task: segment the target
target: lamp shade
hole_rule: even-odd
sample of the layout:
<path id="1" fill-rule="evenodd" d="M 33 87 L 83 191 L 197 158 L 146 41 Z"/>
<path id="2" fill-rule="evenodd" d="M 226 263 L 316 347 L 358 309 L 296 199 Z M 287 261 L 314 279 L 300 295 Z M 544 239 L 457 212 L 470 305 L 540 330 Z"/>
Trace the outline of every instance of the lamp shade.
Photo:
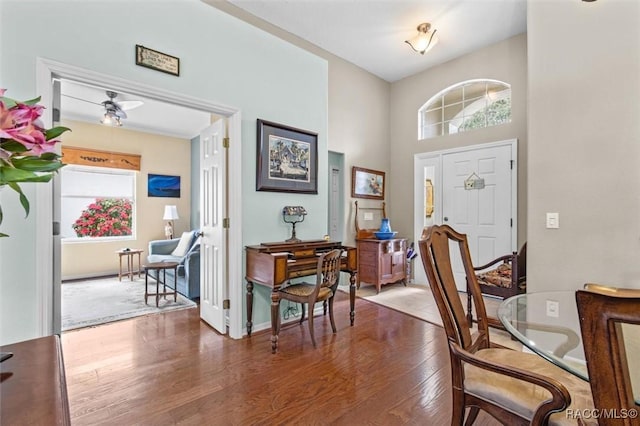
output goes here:
<path id="1" fill-rule="evenodd" d="M 418 33 L 417 35 L 410 39 L 405 41 L 406 43 L 410 45 L 413 50 L 421 54 L 423 54 L 431 49 L 438 42 L 438 38 L 436 34 L 437 30 L 431 31 L 431 25 L 428 23 L 422 23 L 417 27 Z"/>
<path id="2" fill-rule="evenodd" d="M 163 220 L 174 220 L 179 219 L 179 216 L 177 210 L 177 206 L 173 205 L 166 205 L 165 208 L 164 213 Z"/>

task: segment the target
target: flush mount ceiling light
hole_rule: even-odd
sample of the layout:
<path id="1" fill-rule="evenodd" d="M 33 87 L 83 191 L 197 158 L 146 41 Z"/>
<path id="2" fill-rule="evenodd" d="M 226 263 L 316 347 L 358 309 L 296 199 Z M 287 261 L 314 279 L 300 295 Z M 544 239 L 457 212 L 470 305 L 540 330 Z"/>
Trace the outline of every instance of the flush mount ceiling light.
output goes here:
<path id="1" fill-rule="evenodd" d="M 438 38 L 436 35 L 437 30 L 431 31 L 431 23 L 421 23 L 417 28 L 418 34 L 414 37 L 404 42 L 410 45 L 412 49 L 421 54 L 423 54 L 431 49 L 438 42 Z"/>

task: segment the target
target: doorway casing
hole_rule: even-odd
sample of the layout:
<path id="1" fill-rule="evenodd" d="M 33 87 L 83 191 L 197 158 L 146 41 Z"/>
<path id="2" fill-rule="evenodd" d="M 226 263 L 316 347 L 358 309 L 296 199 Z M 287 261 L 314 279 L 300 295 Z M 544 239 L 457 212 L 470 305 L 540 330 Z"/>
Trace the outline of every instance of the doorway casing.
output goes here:
<path id="1" fill-rule="evenodd" d="M 232 194 L 242 194 L 241 155 L 241 113 L 239 109 L 132 81 L 42 58 L 36 58 L 36 87 L 43 105 L 52 105 L 54 98 L 52 79 L 63 78 L 87 84 L 110 87 L 114 90 L 144 96 L 166 102 L 223 116 L 227 119 L 229 143 L 228 156 L 228 191 Z M 38 322 L 40 335 L 44 336 L 59 333 L 61 328 L 60 248 L 60 238 L 53 235 L 54 207 L 53 184 L 35 185 L 35 200 L 38 206 L 35 217 L 36 231 L 36 263 L 40 266 L 36 272 L 36 291 L 39 316 Z M 241 256 L 227 256 L 230 307 L 228 313 L 229 322 L 228 327 L 229 336 L 237 339 L 242 338 L 242 269 Z M 228 240 L 227 253 L 240 253 L 242 249 L 242 234 L 241 197 L 229 197 L 228 202 L 229 222 L 234 225 L 228 228 Z M 45 127 L 50 127 L 53 121 L 52 110 L 47 108 L 42 116 Z"/>

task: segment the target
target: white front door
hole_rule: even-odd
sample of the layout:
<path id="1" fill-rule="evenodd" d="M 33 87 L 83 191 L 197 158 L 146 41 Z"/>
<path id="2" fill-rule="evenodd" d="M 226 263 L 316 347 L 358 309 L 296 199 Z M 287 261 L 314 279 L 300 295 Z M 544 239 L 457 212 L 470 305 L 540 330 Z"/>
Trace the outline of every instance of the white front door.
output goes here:
<path id="1" fill-rule="evenodd" d="M 495 258 L 513 252 L 516 240 L 514 187 L 515 182 L 513 166 L 515 155 L 515 143 L 467 150 L 443 155 L 442 159 L 443 181 L 443 193 L 442 222 L 452 227 L 456 231 L 467 235 L 470 253 L 474 265 L 481 265 Z M 452 251 L 452 261 L 458 290 L 466 291 L 465 275 L 457 249 Z M 477 183 L 473 189 L 464 183 L 471 180 Z"/>
<path id="2" fill-rule="evenodd" d="M 201 318 L 220 333 L 226 334 L 226 323 L 223 302 L 229 291 L 226 287 L 227 279 L 226 263 L 227 255 L 226 233 L 223 225 L 226 209 L 226 153 L 223 145 L 225 134 L 225 127 L 224 120 L 220 119 L 200 133 L 200 175 L 201 179 L 200 198 L 201 260 L 200 295 L 200 310 Z"/>

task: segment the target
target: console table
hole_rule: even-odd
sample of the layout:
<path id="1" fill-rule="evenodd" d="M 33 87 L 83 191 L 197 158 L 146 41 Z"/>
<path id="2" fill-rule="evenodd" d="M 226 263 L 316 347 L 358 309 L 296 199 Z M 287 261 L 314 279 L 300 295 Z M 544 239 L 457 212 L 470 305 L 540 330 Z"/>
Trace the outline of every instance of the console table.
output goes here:
<path id="1" fill-rule="evenodd" d="M 12 352 L 14 356 L 0 363 L 0 425 L 71 425 L 68 401 L 64 366 L 59 336 L 53 335 L 4 346 L 0 348 L 4 352 Z"/>

